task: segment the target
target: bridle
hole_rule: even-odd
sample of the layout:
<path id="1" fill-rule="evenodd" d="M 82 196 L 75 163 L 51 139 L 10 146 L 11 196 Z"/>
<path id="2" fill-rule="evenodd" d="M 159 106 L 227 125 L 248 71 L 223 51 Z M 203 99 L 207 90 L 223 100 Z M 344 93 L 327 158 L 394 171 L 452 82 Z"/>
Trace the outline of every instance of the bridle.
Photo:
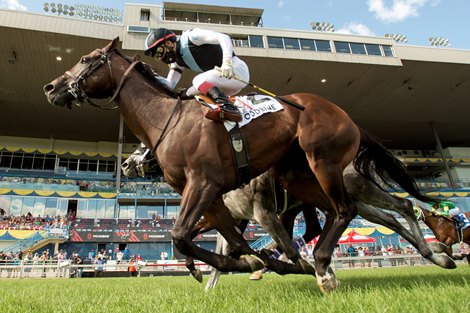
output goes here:
<path id="1" fill-rule="evenodd" d="M 98 49 L 96 51 L 100 52 L 100 57 L 90 64 L 76 76 L 70 71 L 66 71 L 65 74 L 73 79 L 68 85 L 67 92 L 71 94 L 75 98 L 77 107 L 82 103 L 86 103 L 97 108 L 105 110 L 113 110 L 118 108 L 118 106 L 108 107 L 115 99 L 119 93 L 124 83 L 129 76 L 130 71 L 134 68 L 136 64 L 140 63 L 140 60 L 133 61 L 122 77 L 118 86 L 115 88 L 114 83 L 111 64 L 111 60 L 108 53 L 104 53 L 102 50 Z M 116 90 L 111 98 L 107 103 L 103 105 L 99 105 L 93 102 L 90 98 L 80 86 L 81 82 L 85 80 L 89 77 L 98 69 L 105 63 L 107 63 L 113 86 L 112 88 Z"/>

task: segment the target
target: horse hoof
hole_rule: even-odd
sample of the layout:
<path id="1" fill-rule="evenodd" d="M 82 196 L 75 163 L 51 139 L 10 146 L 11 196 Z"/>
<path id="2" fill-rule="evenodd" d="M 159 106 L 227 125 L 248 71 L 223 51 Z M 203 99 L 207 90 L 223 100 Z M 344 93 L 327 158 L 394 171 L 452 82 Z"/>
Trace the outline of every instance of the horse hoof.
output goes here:
<path id="1" fill-rule="evenodd" d="M 331 275 L 328 271 L 326 275 L 321 277 L 317 276 L 317 282 L 321 291 L 325 294 L 331 293 L 332 292 L 336 290 L 338 285 L 338 281 L 336 279 L 335 275 Z"/>
<path id="2" fill-rule="evenodd" d="M 191 275 L 200 283 L 202 283 L 203 279 L 203 274 L 199 269 L 194 272 L 191 272 Z"/>
<path id="3" fill-rule="evenodd" d="M 242 260 L 246 260 L 248 263 L 250 267 L 250 272 L 254 272 L 263 269 L 266 265 L 262 259 L 255 255 L 243 255 L 239 258 Z"/>
<path id="4" fill-rule="evenodd" d="M 249 276 L 249 280 L 261 280 L 263 277 L 263 271 L 261 270 L 254 272 Z"/>
<path id="5" fill-rule="evenodd" d="M 447 251 L 448 247 L 448 246 L 440 242 L 433 242 L 429 243 L 429 246 L 433 252 L 438 253 L 445 253 Z"/>
<path id="6" fill-rule="evenodd" d="M 432 262 L 439 266 L 443 268 L 449 269 L 453 269 L 457 267 L 457 266 L 454 260 L 446 254 L 434 254 L 434 257 L 430 259 Z"/>

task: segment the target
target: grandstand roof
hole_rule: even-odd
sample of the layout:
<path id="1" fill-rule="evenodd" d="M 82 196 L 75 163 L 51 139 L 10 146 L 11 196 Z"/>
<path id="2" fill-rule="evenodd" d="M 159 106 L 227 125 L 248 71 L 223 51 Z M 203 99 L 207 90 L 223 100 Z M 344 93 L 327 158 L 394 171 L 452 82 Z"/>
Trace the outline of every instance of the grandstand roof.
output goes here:
<path id="1" fill-rule="evenodd" d="M 392 58 L 350 55 L 340 55 L 305 51 L 236 47 L 235 51 L 249 64 L 253 83 L 279 95 L 297 92 L 313 92 L 329 99 L 345 109 L 360 126 L 384 140 L 388 147 L 396 149 L 435 149 L 436 141 L 430 122 L 434 124 L 444 147 L 451 146 L 470 146 L 470 51 L 445 48 L 398 45 L 389 40 L 378 38 L 271 29 L 256 27 L 203 24 L 204 27 L 226 32 L 251 33 L 291 37 L 298 33 L 308 36 L 319 36 L 324 39 L 363 42 L 384 42 L 392 46 L 396 57 Z M 131 23 L 128 19 L 121 25 L 25 12 L 0 10 L 0 108 L 0 135 L 87 141 L 118 141 L 119 113 L 99 110 L 85 105 L 78 109 L 70 110 L 52 107 L 46 100 L 42 87 L 76 63 L 82 55 L 106 45 L 110 39 L 119 36 L 123 41 L 124 53 L 131 55 L 143 54 L 136 42 L 142 43 L 144 34 L 130 34 L 126 28 Z M 171 28 L 188 29 L 188 24 L 174 22 L 167 24 L 159 20 L 158 24 Z M 144 61 L 154 65 L 159 72 L 163 73 L 167 70 L 164 66 L 144 57 Z M 189 86 L 193 75 L 187 72 L 179 86 Z M 125 133 L 126 142 L 138 142 L 126 128 Z M 58 55 L 62 55 L 62 61 L 55 60 Z M 326 83 L 321 83 L 321 78 L 327 78 Z"/>

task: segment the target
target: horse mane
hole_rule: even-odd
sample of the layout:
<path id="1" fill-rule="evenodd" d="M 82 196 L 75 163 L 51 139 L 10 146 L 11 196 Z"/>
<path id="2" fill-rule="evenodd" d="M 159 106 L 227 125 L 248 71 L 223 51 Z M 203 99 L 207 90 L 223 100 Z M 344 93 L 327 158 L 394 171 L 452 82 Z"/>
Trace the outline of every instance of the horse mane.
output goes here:
<path id="1" fill-rule="evenodd" d="M 150 65 L 140 61 L 140 56 L 138 55 L 132 57 L 124 55 L 117 49 L 114 49 L 115 52 L 124 59 L 131 64 L 136 61 L 138 61 L 134 68 L 151 86 L 165 94 L 174 98 L 178 98 L 178 94 L 174 92 L 169 90 L 155 79 L 155 75 L 160 75 L 155 71 L 154 71 Z"/>

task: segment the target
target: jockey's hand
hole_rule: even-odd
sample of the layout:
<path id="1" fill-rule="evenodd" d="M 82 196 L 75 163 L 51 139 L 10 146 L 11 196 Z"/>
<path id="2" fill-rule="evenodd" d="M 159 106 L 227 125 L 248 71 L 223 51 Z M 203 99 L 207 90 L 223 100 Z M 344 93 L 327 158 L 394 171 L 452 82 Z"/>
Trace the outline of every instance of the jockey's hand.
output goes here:
<path id="1" fill-rule="evenodd" d="M 233 77 L 234 75 L 233 69 L 232 60 L 231 58 L 226 58 L 222 64 L 220 72 L 221 72 L 221 76 L 229 79 Z"/>

